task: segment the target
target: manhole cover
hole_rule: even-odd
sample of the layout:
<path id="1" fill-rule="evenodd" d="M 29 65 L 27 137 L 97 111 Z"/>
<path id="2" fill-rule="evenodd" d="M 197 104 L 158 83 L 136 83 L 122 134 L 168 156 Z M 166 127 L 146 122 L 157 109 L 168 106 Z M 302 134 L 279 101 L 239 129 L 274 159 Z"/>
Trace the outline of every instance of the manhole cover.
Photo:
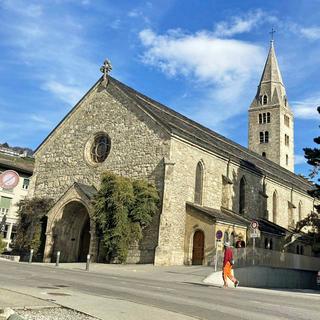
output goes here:
<path id="1" fill-rule="evenodd" d="M 58 292 L 50 292 L 52 293 L 48 292 L 47 294 L 57 296 L 71 296 L 71 294 L 64 293 Z"/>

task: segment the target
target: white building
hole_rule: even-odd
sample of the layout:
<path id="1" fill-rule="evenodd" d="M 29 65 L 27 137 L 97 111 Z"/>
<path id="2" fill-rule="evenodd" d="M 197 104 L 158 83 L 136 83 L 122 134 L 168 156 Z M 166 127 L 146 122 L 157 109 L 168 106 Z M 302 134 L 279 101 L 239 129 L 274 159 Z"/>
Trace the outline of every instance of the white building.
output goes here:
<path id="1" fill-rule="evenodd" d="M 25 154 L 21 155 L 11 150 L 12 149 L 0 148 L 0 174 L 7 170 L 13 170 L 19 174 L 19 181 L 16 187 L 12 189 L 5 189 L 0 187 L 0 212 L 1 232 L 5 241 L 7 242 L 7 249 L 10 249 L 10 245 L 15 236 L 17 219 L 17 212 L 18 208 L 16 204 L 21 200 L 25 198 L 27 194 L 29 186 L 29 182 L 33 172 L 34 163 L 34 159 L 26 156 Z"/>

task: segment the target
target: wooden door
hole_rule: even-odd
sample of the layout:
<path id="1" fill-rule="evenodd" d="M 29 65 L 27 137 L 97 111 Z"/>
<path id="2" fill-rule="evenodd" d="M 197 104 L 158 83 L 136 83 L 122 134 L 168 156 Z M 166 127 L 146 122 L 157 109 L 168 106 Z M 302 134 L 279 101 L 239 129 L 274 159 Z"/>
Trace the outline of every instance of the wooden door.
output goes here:
<path id="1" fill-rule="evenodd" d="M 204 235 L 203 231 L 199 230 L 197 230 L 194 234 L 193 241 L 193 245 L 192 264 L 195 265 L 201 265 L 203 264 L 204 252 Z"/>

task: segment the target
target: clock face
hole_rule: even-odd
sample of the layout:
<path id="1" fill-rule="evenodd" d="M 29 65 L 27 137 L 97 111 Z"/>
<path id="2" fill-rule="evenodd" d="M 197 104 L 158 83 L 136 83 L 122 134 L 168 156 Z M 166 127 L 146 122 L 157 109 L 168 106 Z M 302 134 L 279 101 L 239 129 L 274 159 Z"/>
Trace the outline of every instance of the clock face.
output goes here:
<path id="1" fill-rule="evenodd" d="M 18 173 L 12 170 L 6 170 L 8 171 L 4 171 L 0 176 L 0 187 L 2 187 L 4 189 L 12 189 L 16 187 L 19 181 L 19 177 Z"/>

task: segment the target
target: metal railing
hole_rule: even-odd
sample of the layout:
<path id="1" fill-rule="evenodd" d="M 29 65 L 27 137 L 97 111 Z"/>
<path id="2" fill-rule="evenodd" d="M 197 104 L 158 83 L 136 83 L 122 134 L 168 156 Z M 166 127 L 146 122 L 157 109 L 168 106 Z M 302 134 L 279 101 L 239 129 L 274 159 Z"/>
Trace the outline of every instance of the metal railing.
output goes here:
<path id="1" fill-rule="evenodd" d="M 254 266 L 263 266 L 279 268 L 294 269 L 298 270 L 319 271 L 320 269 L 320 258 L 301 255 L 259 248 L 252 248 L 249 247 L 245 248 L 233 249 L 233 253 L 235 265 L 234 266 L 235 268 L 239 267 Z M 217 256 L 218 256 L 217 262 L 218 270 L 221 270 L 223 265 L 223 258 L 224 254 L 223 251 L 219 251 Z"/>

